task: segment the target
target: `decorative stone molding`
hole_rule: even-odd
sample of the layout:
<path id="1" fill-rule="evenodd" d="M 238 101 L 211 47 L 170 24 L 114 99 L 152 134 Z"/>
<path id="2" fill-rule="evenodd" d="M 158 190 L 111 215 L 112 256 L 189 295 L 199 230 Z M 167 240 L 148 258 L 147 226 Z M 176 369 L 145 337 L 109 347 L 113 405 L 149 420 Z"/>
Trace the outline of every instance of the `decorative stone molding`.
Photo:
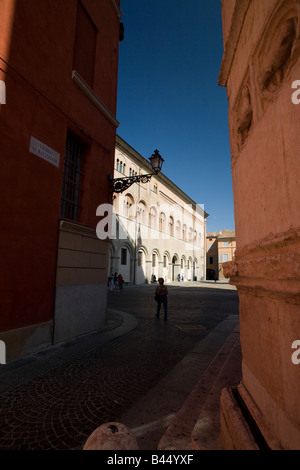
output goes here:
<path id="1" fill-rule="evenodd" d="M 263 36 L 260 41 L 255 59 L 256 65 L 256 78 L 258 93 L 265 106 L 269 102 L 276 96 L 294 64 L 299 57 L 300 49 L 300 26 L 299 22 L 300 14 L 300 4 L 298 0 L 284 0 L 274 12 L 266 28 Z"/>
<path id="2" fill-rule="evenodd" d="M 286 65 L 289 61 L 292 53 L 293 45 L 295 41 L 296 35 L 297 18 L 289 18 L 279 25 L 279 27 L 265 59 L 259 79 L 259 87 L 263 96 L 267 92 L 272 95 L 273 92 L 280 86 L 284 76 L 284 72 Z"/>
<path id="3" fill-rule="evenodd" d="M 243 26 L 244 20 L 248 10 L 251 0 L 238 0 L 235 5 L 233 16 L 227 42 L 225 45 L 225 49 L 219 75 L 218 84 L 221 86 L 227 86 L 227 82 L 230 72 L 236 49 L 236 46 Z"/>
<path id="4" fill-rule="evenodd" d="M 111 2 L 117 14 L 119 19 L 123 18 L 121 17 L 123 16 L 121 11 L 118 5 L 117 4 L 116 0 L 111 0 Z"/>
<path id="5" fill-rule="evenodd" d="M 240 289 L 252 291 L 254 295 L 267 295 L 268 297 L 277 298 L 289 303 L 300 305 L 300 289 L 299 282 L 300 260 L 300 254 L 298 249 L 300 238 L 300 229 L 281 234 L 275 236 L 271 234 L 267 237 L 240 250 L 237 250 L 235 261 L 229 262 L 223 264 L 223 269 L 225 277 L 230 277 L 230 282 L 235 285 Z"/>
<path id="6" fill-rule="evenodd" d="M 116 128 L 119 126 L 119 123 L 114 115 L 109 109 L 100 99 L 94 92 L 81 76 L 76 71 L 72 71 L 72 78 L 74 82 L 84 93 L 91 101 Z"/>
<path id="7" fill-rule="evenodd" d="M 235 131 L 238 142 L 238 146 L 241 147 L 245 142 L 252 126 L 253 118 L 253 111 L 252 107 L 251 98 L 250 87 L 248 83 L 245 83 L 242 87 L 240 92 L 236 110 L 236 127 Z"/>

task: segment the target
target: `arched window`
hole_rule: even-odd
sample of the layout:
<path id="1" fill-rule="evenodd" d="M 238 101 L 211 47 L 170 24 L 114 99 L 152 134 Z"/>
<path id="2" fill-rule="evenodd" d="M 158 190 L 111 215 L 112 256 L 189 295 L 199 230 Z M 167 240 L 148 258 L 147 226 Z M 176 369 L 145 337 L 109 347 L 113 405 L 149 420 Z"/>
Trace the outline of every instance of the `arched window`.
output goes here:
<path id="1" fill-rule="evenodd" d="M 138 253 L 138 266 L 142 267 L 143 265 L 144 267 L 144 259 L 145 255 L 143 251 L 144 250 L 139 250 Z"/>
<path id="2" fill-rule="evenodd" d="M 174 220 L 172 216 L 170 216 L 169 219 L 169 232 L 170 236 L 172 236 L 173 238 L 174 234 Z"/>
<path id="3" fill-rule="evenodd" d="M 116 164 L 116 170 L 119 171 L 120 166 L 120 162 L 118 158 Z"/>
<path id="4" fill-rule="evenodd" d="M 161 232 L 165 232 L 166 230 L 166 217 L 164 213 L 160 213 L 159 222 L 159 229 Z"/>
<path id="5" fill-rule="evenodd" d="M 152 206 L 150 209 L 149 218 L 149 226 L 153 228 L 157 228 L 157 212 L 155 208 L 155 207 Z"/>
<path id="6" fill-rule="evenodd" d="M 128 218 L 133 218 L 134 216 L 133 211 L 134 201 L 131 195 L 127 194 L 124 199 L 124 216 Z"/>
<path id="7" fill-rule="evenodd" d="M 137 221 L 143 224 L 147 223 L 146 222 L 146 217 L 147 209 L 145 203 L 142 201 L 141 200 L 138 204 L 137 213 Z"/>
<path id="8" fill-rule="evenodd" d="M 180 221 L 177 221 L 176 224 L 176 237 L 179 238 L 180 238 L 181 232 L 181 225 Z"/>

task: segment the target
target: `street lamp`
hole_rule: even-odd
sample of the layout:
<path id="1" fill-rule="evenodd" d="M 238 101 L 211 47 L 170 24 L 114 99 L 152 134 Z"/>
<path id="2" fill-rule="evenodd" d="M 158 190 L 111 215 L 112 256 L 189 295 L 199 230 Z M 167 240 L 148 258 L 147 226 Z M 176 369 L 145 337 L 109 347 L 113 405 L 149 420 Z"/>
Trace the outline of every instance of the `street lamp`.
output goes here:
<path id="1" fill-rule="evenodd" d="M 154 172 L 149 174 L 143 175 L 138 175 L 127 177 L 117 178 L 113 179 L 112 175 L 109 175 L 109 180 L 112 184 L 113 188 L 113 192 L 117 193 L 121 193 L 124 191 L 134 183 L 140 182 L 145 183 L 149 182 L 152 176 L 159 173 L 161 170 L 164 160 L 160 155 L 158 150 L 155 150 L 151 157 L 149 158 L 153 171 Z"/>

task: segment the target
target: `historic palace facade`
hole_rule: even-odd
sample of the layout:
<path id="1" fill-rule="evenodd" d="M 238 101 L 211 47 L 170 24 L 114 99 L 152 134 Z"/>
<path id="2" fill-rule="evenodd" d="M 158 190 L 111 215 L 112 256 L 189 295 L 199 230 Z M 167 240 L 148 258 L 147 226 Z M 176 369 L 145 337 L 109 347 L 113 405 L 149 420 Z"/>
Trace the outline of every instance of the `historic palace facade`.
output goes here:
<path id="1" fill-rule="evenodd" d="M 150 283 L 153 277 L 163 277 L 165 281 L 178 280 L 180 275 L 180 281 L 200 280 L 205 278 L 206 266 L 205 246 L 206 234 L 206 218 L 208 214 L 163 174 L 153 175 L 148 183 L 135 183 L 122 193 L 114 193 L 114 211 L 117 219 L 115 239 L 111 243 L 109 274 L 117 272 L 123 276 L 125 283 L 132 284 Z M 150 163 L 117 135 L 116 145 L 114 178 L 126 177 L 134 175 L 149 174 L 153 172 Z"/>

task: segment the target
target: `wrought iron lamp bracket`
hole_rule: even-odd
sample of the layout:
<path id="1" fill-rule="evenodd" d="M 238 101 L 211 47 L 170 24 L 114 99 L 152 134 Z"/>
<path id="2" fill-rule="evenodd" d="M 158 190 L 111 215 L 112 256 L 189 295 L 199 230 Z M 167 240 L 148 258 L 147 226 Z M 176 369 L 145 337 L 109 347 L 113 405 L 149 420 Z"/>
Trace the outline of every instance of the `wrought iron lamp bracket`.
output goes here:
<path id="1" fill-rule="evenodd" d="M 151 174 L 141 175 L 137 175 L 129 177 L 119 178 L 113 179 L 111 175 L 110 175 L 109 179 L 112 183 L 112 189 L 114 193 L 121 193 L 123 192 L 132 185 L 132 184 L 142 182 L 140 183 L 145 183 L 149 182 L 152 176 L 156 174 L 156 172 L 155 172 Z"/>

